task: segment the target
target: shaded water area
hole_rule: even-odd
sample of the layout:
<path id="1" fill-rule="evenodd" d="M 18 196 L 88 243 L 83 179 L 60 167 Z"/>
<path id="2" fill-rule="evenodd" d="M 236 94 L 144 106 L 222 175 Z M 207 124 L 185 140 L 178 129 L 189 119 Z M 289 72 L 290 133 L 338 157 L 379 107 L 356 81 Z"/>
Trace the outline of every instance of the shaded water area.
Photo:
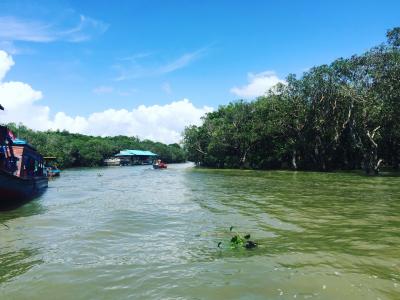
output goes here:
<path id="1" fill-rule="evenodd" d="M 153 170 L 147 166 L 67 170 L 62 173 L 62 177 L 50 182 L 48 191 L 40 198 L 14 211 L 0 213 L 0 234 L 0 299 L 295 299 L 400 299 L 400 177 L 367 177 L 351 173 L 323 173 L 274 171 L 268 172 L 229 170 L 209 170 L 195 169 L 185 165 L 172 165 L 166 170 Z M 252 238 L 261 245 L 252 250 L 230 248 L 230 225 L 242 233 L 251 233 Z"/>

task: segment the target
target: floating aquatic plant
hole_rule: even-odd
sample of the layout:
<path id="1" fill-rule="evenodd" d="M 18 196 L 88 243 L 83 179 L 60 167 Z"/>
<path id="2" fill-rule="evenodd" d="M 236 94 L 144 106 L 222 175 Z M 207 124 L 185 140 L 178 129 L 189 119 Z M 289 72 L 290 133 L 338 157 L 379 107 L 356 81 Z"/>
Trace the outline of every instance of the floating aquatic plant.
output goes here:
<path id="1" fill-rule="evenodd" d="M 236 231 L 233 232 L 234 225 L 233 227 L 232 225 L 229 230 L 233 235 L 230 240 L 230 248 L 234 249 L 235 248 L 243 247 L 247 249 L 251 249 L 256 248 L 258 244 L 255 242 L 250 240 L 251 235 L 247 234 L 243 236 L 239 233 Z M 218 242 L 218 248 L 221 248 L 222 242 Z"/>

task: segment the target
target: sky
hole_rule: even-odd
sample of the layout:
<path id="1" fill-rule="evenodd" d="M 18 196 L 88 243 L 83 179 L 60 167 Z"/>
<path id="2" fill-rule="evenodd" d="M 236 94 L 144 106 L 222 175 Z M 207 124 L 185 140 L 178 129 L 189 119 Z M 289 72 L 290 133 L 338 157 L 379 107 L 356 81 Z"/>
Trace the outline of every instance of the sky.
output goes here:
<path id="1" fill-rule="evenodd" d="M 299 76 L 313 66 L 330 63 L 335 59 L 361 53 L 385 41 L 386 30 L 400 25 L 400 1 L 293 1 L 223 1 L 122 0 L 116 1 L 38 1 L 0 0 L 0 102 L 6 109 L 0 116 L 0 123 L 13 121 L 37 130 L 58 129 L 87 134 L 104 136 L 121 134 L 170 143 L 180 142 L 184 126 L 201 124 L 201 116 L 231 101 L 242 99 L 249 101 L 261 95 L 278 82 L 284 82 L 288 74 L 293 73 Z"/>

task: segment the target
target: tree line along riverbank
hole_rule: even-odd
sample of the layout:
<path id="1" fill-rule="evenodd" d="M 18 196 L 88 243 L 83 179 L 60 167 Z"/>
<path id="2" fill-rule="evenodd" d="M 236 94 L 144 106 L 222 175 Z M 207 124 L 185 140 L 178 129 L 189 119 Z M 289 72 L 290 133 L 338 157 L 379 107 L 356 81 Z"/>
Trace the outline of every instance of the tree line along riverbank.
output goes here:
<path id="1" fill-rule="evenodd" d="M 184 131 L 184 144 L 188 154 L 188 159 L 202 166 L 235 168 L 244 167 L 257 169 L 288 168 L 303 170 L 314 170 L 363 169 L 368 173 L 376 173 L 382 165 L 398 169 L 400 160 L 400 27 L 387 31 L 387 41 L 360 55 L 354 55 L 349 58 L 340 58 L 328 65 L 316 66 L 307 71 L 299 78 L 292 74 L 286 78 L 286 84 L 278 84 L 265 95 L 252 101 L 239 100 L 220 107 L 218 110 L 204 115 L 202 126 L 189 126 Z"/>
<path id="2" fill-rule="evenodd" d="M 91 167 L 103 165 L 104 159 L 112 156 L 124 149 L 130 149 L 149 150 L 159 155 L 160 159 L 168 163 L 186 162 L 186 152 L 177 144 L 165 144 L 148 140 L 141 140 L 136 137 L 119 136 L 109 137 L 101 137 L 70 133 L 66 131 L 34 131 L 21 124 L 8 124 L 7 126 L 20 138 L 27 140 L 32 145 L 44 156 L 53 156 L 57 157 L 57 163 L 60 168 L 79 167 Z"/>

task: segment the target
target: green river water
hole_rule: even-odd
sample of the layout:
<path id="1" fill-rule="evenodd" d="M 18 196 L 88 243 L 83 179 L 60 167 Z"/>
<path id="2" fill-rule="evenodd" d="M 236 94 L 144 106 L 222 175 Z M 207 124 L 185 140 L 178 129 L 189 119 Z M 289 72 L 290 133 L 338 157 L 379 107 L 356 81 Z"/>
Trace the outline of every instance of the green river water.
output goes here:
<path id="1" fill-rule="evenodd" d="M 289 299 L 400 299 L 400 176 L 366 177 L 359 174 L 275 171 L 207 170 L 192 168 L 190 164 L 170 165 L 167 170 L 153 170 L 147 166 L 65 170 L 60 178 L 50 181 L 48 191 L 40 198 L 12 211 L 0 213 L 0 299 Z M 252 250 L 230 248 L 230 225 L 241 233 L 250 233 L 260 247 Z"/>

